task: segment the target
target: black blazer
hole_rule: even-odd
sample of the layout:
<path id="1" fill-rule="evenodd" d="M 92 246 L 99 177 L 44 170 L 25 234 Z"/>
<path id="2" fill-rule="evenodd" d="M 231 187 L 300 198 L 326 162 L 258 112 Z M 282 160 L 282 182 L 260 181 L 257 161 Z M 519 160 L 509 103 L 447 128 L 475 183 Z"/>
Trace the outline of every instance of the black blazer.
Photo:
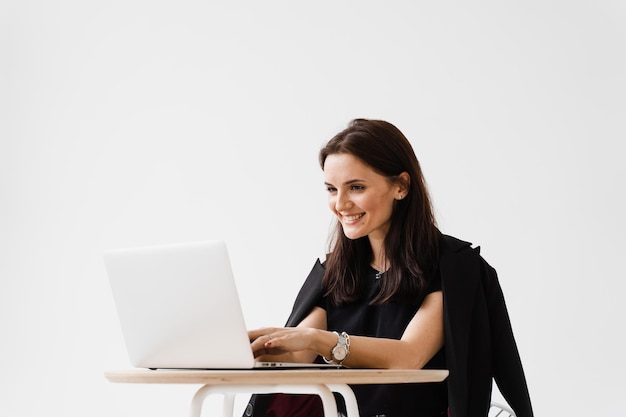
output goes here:
<path id="1" fill-rule="evenodd" d="M 472 249 L 471 244 L 443 234 L 440 243 L 440 265 L 444 305 L 444 329 L 446 362 L 450 373 L 447 380 L 450 417 L 466 417 L 487 416 L 491 399 L 492 383 L 494 378 L 501 393 L 518 417 L 532 417 L 533 413 L 526 381 L 502 292 L 496 272 L 480 255 L 480 248 Z M 295 326 L 306 317 L 322 295 L 322 280 L 325 269 L 319 259 L 309 274 L 296 298 L 293 308 L 286 325 Z M 244 415 L 261 417 L 265 414 L 271 395 L 253 395 Z"/>

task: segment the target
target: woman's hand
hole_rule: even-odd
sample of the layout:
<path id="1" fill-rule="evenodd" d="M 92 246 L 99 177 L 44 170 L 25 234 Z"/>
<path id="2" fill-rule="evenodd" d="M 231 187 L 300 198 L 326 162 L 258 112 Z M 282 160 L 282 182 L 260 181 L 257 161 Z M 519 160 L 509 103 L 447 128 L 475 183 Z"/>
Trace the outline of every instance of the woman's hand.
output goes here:
<path id="1" fill-rule="evenodd" d="M 316 329 L 297 327 L 293 328 L 263 328 L 249 331 L 248 333 L 252 348 L 255 358 L 264 355 L 280 355 L 308 350 L 310 349 L 311 341 L 314 337 L 314 333 Z"/>
<path id="2" fill-rule="evenodd" d="M 311 312 L 297 327 L 289 328 L 283 328 L 267 327 L 248 331 L 249 338 L 255 358 L 263 356 L 272 356 L 266 360 L 276 361 L 306 363 L 311 363 L 316 359 L 317 355 L 315 348 L 316 340 L 325 336 L 321 331 L 326 329 L 326 311 L 316 306 Z"/>

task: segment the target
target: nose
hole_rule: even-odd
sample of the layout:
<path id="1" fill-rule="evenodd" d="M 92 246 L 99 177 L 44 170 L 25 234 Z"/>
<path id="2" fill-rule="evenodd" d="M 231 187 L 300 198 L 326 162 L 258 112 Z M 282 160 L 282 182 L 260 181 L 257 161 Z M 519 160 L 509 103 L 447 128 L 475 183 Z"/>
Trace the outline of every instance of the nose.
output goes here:
<path id="1" fill-rule="evenodd" d="M 352 203 L 350 199 L 348 194 L 344 192 L 338 191 L 335 198 L 335 210 L 339 212 L 344 210 L 350 207 Z"/>

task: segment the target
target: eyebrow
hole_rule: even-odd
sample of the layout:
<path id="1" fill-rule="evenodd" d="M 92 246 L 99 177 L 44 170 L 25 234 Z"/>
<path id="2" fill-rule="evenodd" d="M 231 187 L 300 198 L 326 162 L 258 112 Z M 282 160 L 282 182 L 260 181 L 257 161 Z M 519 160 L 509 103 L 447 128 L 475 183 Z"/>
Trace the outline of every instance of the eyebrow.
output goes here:
<path id="1" fill-rule="evenodd" d="M 356 183 L 363 183 L 367 181 L 360 179 L 353 179 L 343 183 L 343 185 L 350 185 Z M 332 186 L 333 184 L 326 182 L 323 183 L 327 186 Z"/>

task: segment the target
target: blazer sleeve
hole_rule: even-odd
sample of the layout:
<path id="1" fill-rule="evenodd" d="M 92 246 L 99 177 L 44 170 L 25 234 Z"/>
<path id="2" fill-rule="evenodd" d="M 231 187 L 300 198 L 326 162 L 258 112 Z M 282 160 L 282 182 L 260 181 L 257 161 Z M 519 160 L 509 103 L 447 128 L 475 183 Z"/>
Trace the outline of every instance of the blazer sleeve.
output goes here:
<path id="1" fill-rule="evenodd" d="M 512 329 L 502 290 L 498 280 L 496 271 L 485 262 L 482 262 L 483 271 L 485 296 L 487 301 L 491 334 L 493 377 L 502 395 L 519 417 L 532 417 L 533 413 L 528 388 L 519 353 Z"/>

